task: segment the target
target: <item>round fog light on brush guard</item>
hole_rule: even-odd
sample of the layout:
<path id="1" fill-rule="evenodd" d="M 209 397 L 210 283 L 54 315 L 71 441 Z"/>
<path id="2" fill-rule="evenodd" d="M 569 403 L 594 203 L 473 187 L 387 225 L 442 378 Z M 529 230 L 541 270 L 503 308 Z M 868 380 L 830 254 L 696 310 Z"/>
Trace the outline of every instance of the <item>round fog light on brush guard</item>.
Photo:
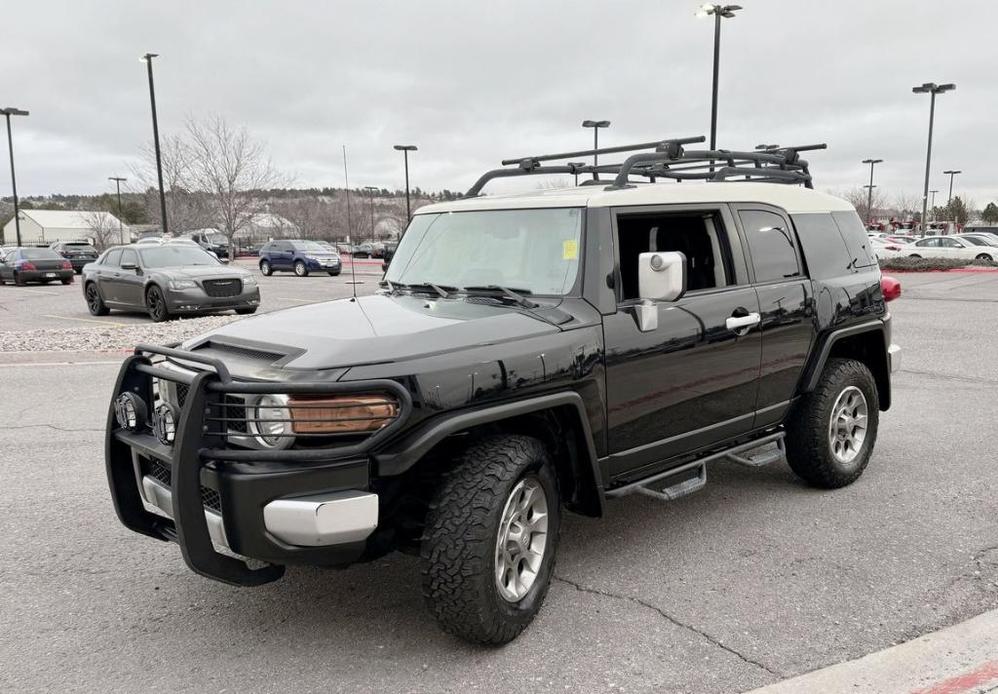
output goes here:
<path id="1" fill-rule="evenodd" d="M 171 445 L 174 443 L 176 434 L 176 417 L 172 406 L 166 403 L 163 403 L 156 407 L 153 416 L 153 425 L 156 436 L 160 442 L 167 445 Z"/>
<path id="2" fill-rule="evenodd" d="M 137 394 L 130 392 L 123 392 L 114 401 L 115 418 L 119 426 L 130 431 L 135 431 L 145 422 L 147 409 L 144 401 Z"/>

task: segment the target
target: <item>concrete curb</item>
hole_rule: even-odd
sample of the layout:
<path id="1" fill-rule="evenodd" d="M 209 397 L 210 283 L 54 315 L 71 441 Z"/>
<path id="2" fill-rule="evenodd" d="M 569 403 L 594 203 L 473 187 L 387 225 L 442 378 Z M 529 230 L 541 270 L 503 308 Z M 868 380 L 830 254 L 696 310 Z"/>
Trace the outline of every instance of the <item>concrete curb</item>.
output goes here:
<path id="1" fill-rule="evenodd" d="M 998 689 L 998 609 L 964 622 L 864 657 L 818 670 L 755 690 L 748 694 L 796 694 L 803 692 L 869 694 L 962 694 L 968 692 L 986 692 Z"/>

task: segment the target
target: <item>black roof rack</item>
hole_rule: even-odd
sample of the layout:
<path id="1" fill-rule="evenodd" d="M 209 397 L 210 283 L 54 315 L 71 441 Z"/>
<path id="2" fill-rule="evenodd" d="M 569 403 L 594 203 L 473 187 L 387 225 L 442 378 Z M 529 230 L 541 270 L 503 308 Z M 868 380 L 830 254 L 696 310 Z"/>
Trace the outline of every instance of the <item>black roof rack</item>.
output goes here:
<path id="1" fill-rule="evenodd" d="M 651 182 L 664 178 L 677 181 L 700 180 L 715 182 L 735 179 L 801 185 L 813 188 L 808 162 L 800 157 L 800 152 L 827 149 L 826 143 L 750 151 L 708 150 L 685 150 L 684 145 L 705 142 L 704 136 L 668 139 L 622 146 L 504 159 L 501 164 L 506 167 L 485 172 L 466 193 L 466 197 L 477 197 L 488 182 L 497 178 L 551 174 L 592 174 L 593 179 L 583 185 L 595 185 L 600 182 L 599 173 L 614 175 L 614 180 L 605 190 L 614 190 L 632 187 L 630 176 L 639 176 Z M 575 162 L 551 165 L 541 164 L 546 162 L 617 153 L 633 153 L 620 163 L 594 165 Z"/>

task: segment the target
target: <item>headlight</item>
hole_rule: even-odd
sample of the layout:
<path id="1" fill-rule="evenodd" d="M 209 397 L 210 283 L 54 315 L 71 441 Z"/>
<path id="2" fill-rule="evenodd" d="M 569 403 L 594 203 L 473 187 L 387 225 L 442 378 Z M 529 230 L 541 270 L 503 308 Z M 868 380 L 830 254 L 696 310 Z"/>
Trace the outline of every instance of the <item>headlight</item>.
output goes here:
<path id="1" fill-rule="evenodd" d="M 168 284 L 170 289 L 175 290 L 190 289 L 197 288 L 197 283 L 192 280 L 170 280 Z"/>
<path id="2" fill-rule="evenodd" d="M 377 394 L 358 394 L 337 396 L 295 396 L 289 401 L 292 430 L 299 434 L 328 434 L 372 432 L 382 428 L 398 417 L 399 405 L 395 399 L 388 396 Z"/>
<path id="3" fill-rule="evenodd" d="M 241 277 L 242 281 L 244 285 L 256 285 L 257 283 L 256 278 L 251 275 L 246 275 Z"/>
<path id="4" fill-rule="evenodd" d="M 293 437 L 291 433 L 291 416 L 287 407 L 287 396 L 281 395 L 263 395 L 256 399 L 255 406 L 248 411 L 253 415 L 248 419 L 249 429 L 255 436 L 260 443 L 269 448 L 285 447 L 293 442 Z"/>

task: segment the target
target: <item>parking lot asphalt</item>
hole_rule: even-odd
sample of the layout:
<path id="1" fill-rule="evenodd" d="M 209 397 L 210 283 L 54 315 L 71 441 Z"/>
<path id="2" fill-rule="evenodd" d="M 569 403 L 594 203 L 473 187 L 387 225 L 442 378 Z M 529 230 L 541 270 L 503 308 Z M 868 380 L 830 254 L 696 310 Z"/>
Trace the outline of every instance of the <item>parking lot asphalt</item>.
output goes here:
<path id="1" fill-rule="evenodd" d="M 894 381 L 894 407 L 883 415 L 875 455 L 862 479 L 834 493 L 805 488 L 782 463 L 758 470 L 717 463 L 703 492 L 666 504 L 639 496 L 610 501 L 607 516 L 599 520 L 569 516 L 563 526 L 555 583 L 537 620 L 518 640 L 502 648 L 476 648 L 441 633 L 421 603 L 417 559 L 397 554 L 343 571 L 291 568 L 283 581 L 254 589 L 237 589 L 200 578 L 187 570 L 176 546 L 131 534 L 114 517 L 104 477 L 102 448 L 104 415 L 117 366 L 113 360 L 61 366 L 52 354 L 39 366 L 0 362 L 0 557 L 0 691 L 14 691 L 566 691 L 733 692 L 746 690 L 872 652 L 998 607 L 998 466 L 994 466 L 994 410 L 998 363 L 992 358 L 998 305 L 998 275 L 901 275 L 905 295 L 892 304 L 895 341 L 904 347 L 903 366 Z M 300 292 L 307 283 L 289 277 L 275 280 Z"/>
<path id="2" fill-rule="evenodd" d="M 84 301 L 80 276 L 76 276 L 73 284 L 33 284 L 22 287 L 9 285 L 0 286 L 0 332 L 22 330 L 79 328 L 103 325 L 110 328 L 150 322 L 148 315 L 140 312 L 129 313 L 113 310 L 108 316 L 96 317 L 90 314 Z M 302 279 L 289 272 L 276 273 L 269 277 L 261 276 L 254 259 L 237 259 L 234 264 L 254 271 L 261 288 L 261 304 L 259 313 L 320 301 L 349 296 L 353 292 L 351 269 L 348 261 L 339 277 L 332 277 L 325 273 L 314 273 Z M 375 289 L 382 274 L 380 261 L 362 260 L 357 262 L 357 293 L 369 293 Z"/>

